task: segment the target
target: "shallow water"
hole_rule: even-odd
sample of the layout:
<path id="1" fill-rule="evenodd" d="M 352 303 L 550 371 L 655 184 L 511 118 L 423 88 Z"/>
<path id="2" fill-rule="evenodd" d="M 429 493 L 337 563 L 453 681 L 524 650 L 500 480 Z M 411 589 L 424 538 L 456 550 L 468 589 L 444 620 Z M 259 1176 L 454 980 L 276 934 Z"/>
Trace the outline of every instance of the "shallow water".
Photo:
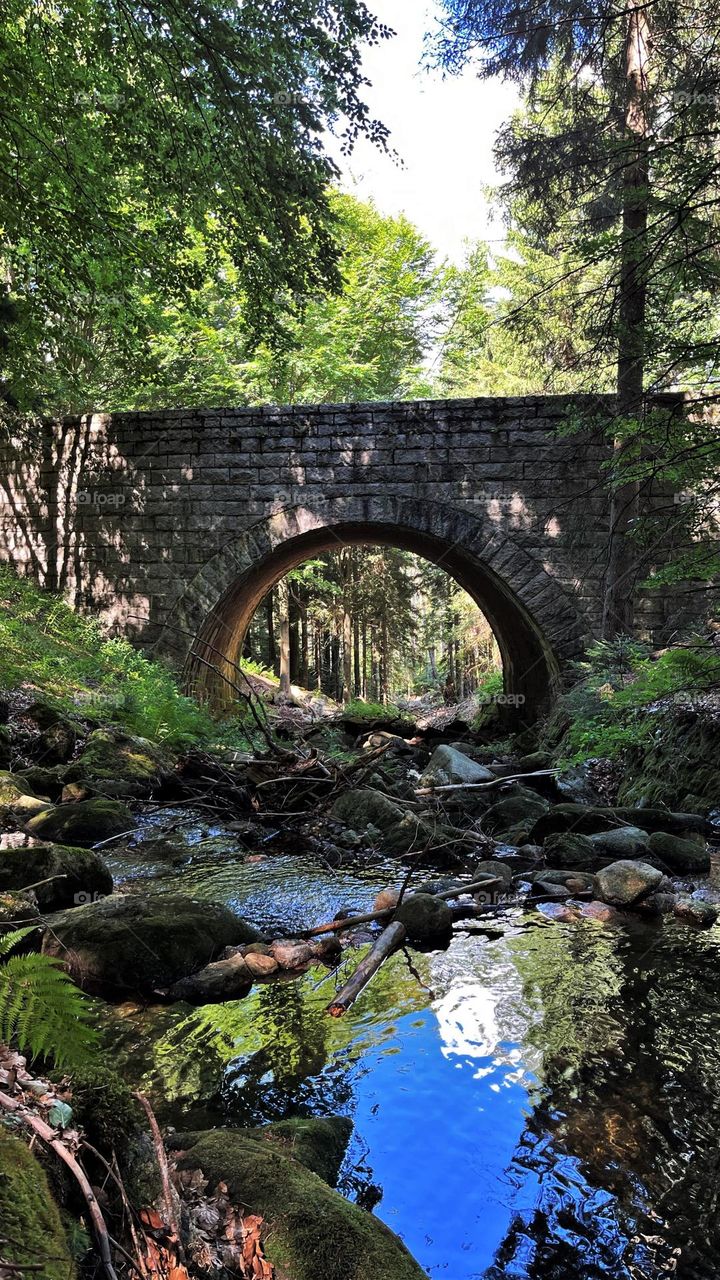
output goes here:
<path id="1" fill-rule="evenodd" d="M 365 1201 L 383 1191 L 374 1211 L 402 1236 L 429 1275 L 455 1280 L 506 1277 L 570 1280 L 580 1276 L 650 1278 L 673 1274 L 703 1279 L 720 1275 L 717 1215 L 720 1103 L 720 929 L 698 933 L 680 924 L 559 924 L 513 910 L 501 917 L 502 936 L 489 939 L 475 921 L 458 930 L 447 952 L 398 954 L 389 961 L 343 1020 L 330 1019 L 324 1008 L 359 956 L 354 950 L 337 974 L 317 968 L 297 981 L 256 986 L 245 1000 L 190 1010 L 186 1005 L 144 1011 L 127 1005 L 109 1015 L 106 1032 L 132 1075 L 150 1089 L 164 1119 L 180 1128 L 256 1124 L 289 1115 L 343 1112 L 355 1121 L 355 1133 L 342 1175 L 342 1190 Z M 225 902 L 266 929 L 278 924 L 307 925 L 330 918 L 340 906 L 367 908 L 378 888 L 397 881 L 397 864 L 336 872 L 290 854 L 250 863 L 203 848 L 198 828 L 192 862 L 178 868 L 151 866 L 139 852 L 115 859 L 115 877 L 140 891 L 180 890 Z"/>

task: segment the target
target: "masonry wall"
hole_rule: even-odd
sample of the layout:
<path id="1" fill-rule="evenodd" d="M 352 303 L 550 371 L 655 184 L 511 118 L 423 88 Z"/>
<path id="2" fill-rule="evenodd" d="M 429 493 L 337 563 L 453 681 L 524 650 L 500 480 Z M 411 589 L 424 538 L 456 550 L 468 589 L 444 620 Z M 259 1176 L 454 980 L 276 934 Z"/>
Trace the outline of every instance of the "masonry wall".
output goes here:
<path id="1" fill-rule="evenodd" d="M 352 496 L 394 495 L 413 497 L 476 515 L 492 531 L 525 548 L 573 601 L 587 635 L 598 630 L 609 515 L 603 468 L 609 453 L 600 425 L 612 410 L 612 400 L 601 397 L 516 397 L 469 400 L 355 404 L 95 415 L 52 423 L 0 439 L 0 556 L 53 589 L 61 590 L 78 608 L 92 610 L 148 645 L 156 639 L 164 621 L 208 560 L 238 535 L 273 513 L 295 506 L 332 508 L 333 502 Z M 677 620 L 676 602 L 667 595 L 646 605 L 646 624 L 658 635 Z M 579 434 L 566 434 L 569 423 L 587 424 Z"/>

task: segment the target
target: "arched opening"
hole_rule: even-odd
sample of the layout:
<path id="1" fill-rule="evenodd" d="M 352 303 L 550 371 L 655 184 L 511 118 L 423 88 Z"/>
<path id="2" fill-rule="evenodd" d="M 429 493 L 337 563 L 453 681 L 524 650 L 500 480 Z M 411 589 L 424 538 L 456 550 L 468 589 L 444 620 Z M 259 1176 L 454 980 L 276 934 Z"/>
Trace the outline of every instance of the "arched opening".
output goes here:
<path id="1" fill-rule="evenodd" d="M 194 641 L 185 645 L 187 684 L 193 691 L 217 704 L 232 701 L 233 693 L 221 676 L 230 674 L 242 651 L 247 630 L 257 609 L 269 589 L 303 561 L 340 546 L 383 545 L 405 549 L 443 568 L 472 597 L 493 628 L 502 659 L 504 688 L 508 706 L 516 710 L 521 723 L 530 723 L 549 704 L 558 687 L 562 662 L 578 653 L 583 630 L 580 619 L 552 577 L 522 549 L 493 539 L 477 518 L 429 504 L 407 500 L 373 499 L 363 502 L 365 519 L 335 519 L 299 508 L 282 511 L 249 530 L 221 555 L 214 557 L 167 624 L 168 635 L 175 620 Z M 494 566 L 505 565 L 504 574 Z"/>
<path id="2" fill-rule="evenodd" d="M 269 693 L 311 692 L 335 703 L 355 702 L 422 711 L 439 703 L 459 704 L 476 695 L 486 703 L 495 703 L 500 690 L 502 663 L 493 630 L 476 603 L 441 566 L 395 546 L 367 543 L 331 549 L 301 563 L 267 592 L 252 619 L 244 639 L 242 666 L 265 684 Z"/>

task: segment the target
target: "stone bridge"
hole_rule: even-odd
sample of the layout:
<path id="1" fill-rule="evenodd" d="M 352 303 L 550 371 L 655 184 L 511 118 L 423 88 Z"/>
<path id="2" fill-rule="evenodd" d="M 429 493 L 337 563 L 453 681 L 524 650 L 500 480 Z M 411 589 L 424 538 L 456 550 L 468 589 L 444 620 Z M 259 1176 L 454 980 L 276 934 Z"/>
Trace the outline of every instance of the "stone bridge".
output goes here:
<path id="1" fill-rule="evenodd" d="M 223 698 L 233 694 L 203 660 L 219 667 L 237 658 L 249 620 L 264 594 L 288 569 L 316 553 L 349 543 L 387 544 L 409 549 L 444 567 L 479 604 L 494 629 L 503 658 L 506 690 L 523 697 L 530 715 L 557 686 L 564 667 L 599 630 L 609 519 L 605 464 L 609 450 L 601 427 L 614 407 L 610 396 L 500 398 L 87 415 L 52 423 L 0 440 L 0 556 L 143 645 L 184 669 L 187 686 Z M 642 628 L 658 643 L 681 619 L 678 596 L 640 593 Z"/>

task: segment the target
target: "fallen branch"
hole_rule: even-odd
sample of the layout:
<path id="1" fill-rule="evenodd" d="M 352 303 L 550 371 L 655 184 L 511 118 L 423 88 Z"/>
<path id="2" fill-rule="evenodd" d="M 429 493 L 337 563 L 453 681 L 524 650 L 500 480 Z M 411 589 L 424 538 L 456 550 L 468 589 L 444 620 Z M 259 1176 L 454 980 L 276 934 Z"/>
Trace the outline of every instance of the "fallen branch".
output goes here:
<path id="1" fill-rule="evenodd" d="M 396 905 L 388 908 L 331 921 L 304 931 L 297 936 L 307 938 L 327 933 L 338 932 L 363 924 L 383 920 L 392 915 L 396 909 Z M 487 877 L 452 890 L 443 891 L 434 895 L 440 899 L 447 900 L 465 894 L 494 887 L 501 883 L 499 877 Z"/>
<path id="2" fill-rule="evenodd" d="M 20 1103 L 0 1092 L 0 1106 L 14 1113 L 20 1122 L 43 1140 L 67 1166 L 77 1181 L 86 1203 L 96 1239 L 101 1260 L 108 1280 L 118 1280 L 113 1264 L 110 1239 L 103 1215 L 91 1186 L 83 1170 L 68 1148 L 59 1138 L 55 1130 L 43 1120 L 27 1111 Z"/>
<path id="3" fill-rule="evenodd" d="M 182 1253 L 180 1228 L 177 1218 L 170 1180 L 168 1161 L 161 1133 L 155 1116 L 150 1103 L 146 1096 L 139 1091 L 134 1091 L 133 1095 L 145 1110 L 150 1127 L 161 1178 L 162 1193 L 167 1225 L 171 1234 L 172 1242 L 176 1247 L 179 1260 L 183 1262 Z"/>
<path id="4" fill-rule="evenodd" d="M 408 935 L 405 926 L 398 920 L 387 926 L 376 940 L 351 977 L 336 995 L 334 999 L 327 1007 L 327 1012 L 334 1018 L 343 1016 L 387 958 L 402 945 Z"/>
<path id="5" fill-rule="evenodd" d="M 459 790 L 482 790 L 489 789 L 509 783 L 525 779 L 552 776 L 562 771 L 558 768 L 542 770 L 500 777 L 487 782 L 477 783 L 467 783 L 445 784 L 415 789 L 414 794 L 418 796 L 425 796 Z"/>

